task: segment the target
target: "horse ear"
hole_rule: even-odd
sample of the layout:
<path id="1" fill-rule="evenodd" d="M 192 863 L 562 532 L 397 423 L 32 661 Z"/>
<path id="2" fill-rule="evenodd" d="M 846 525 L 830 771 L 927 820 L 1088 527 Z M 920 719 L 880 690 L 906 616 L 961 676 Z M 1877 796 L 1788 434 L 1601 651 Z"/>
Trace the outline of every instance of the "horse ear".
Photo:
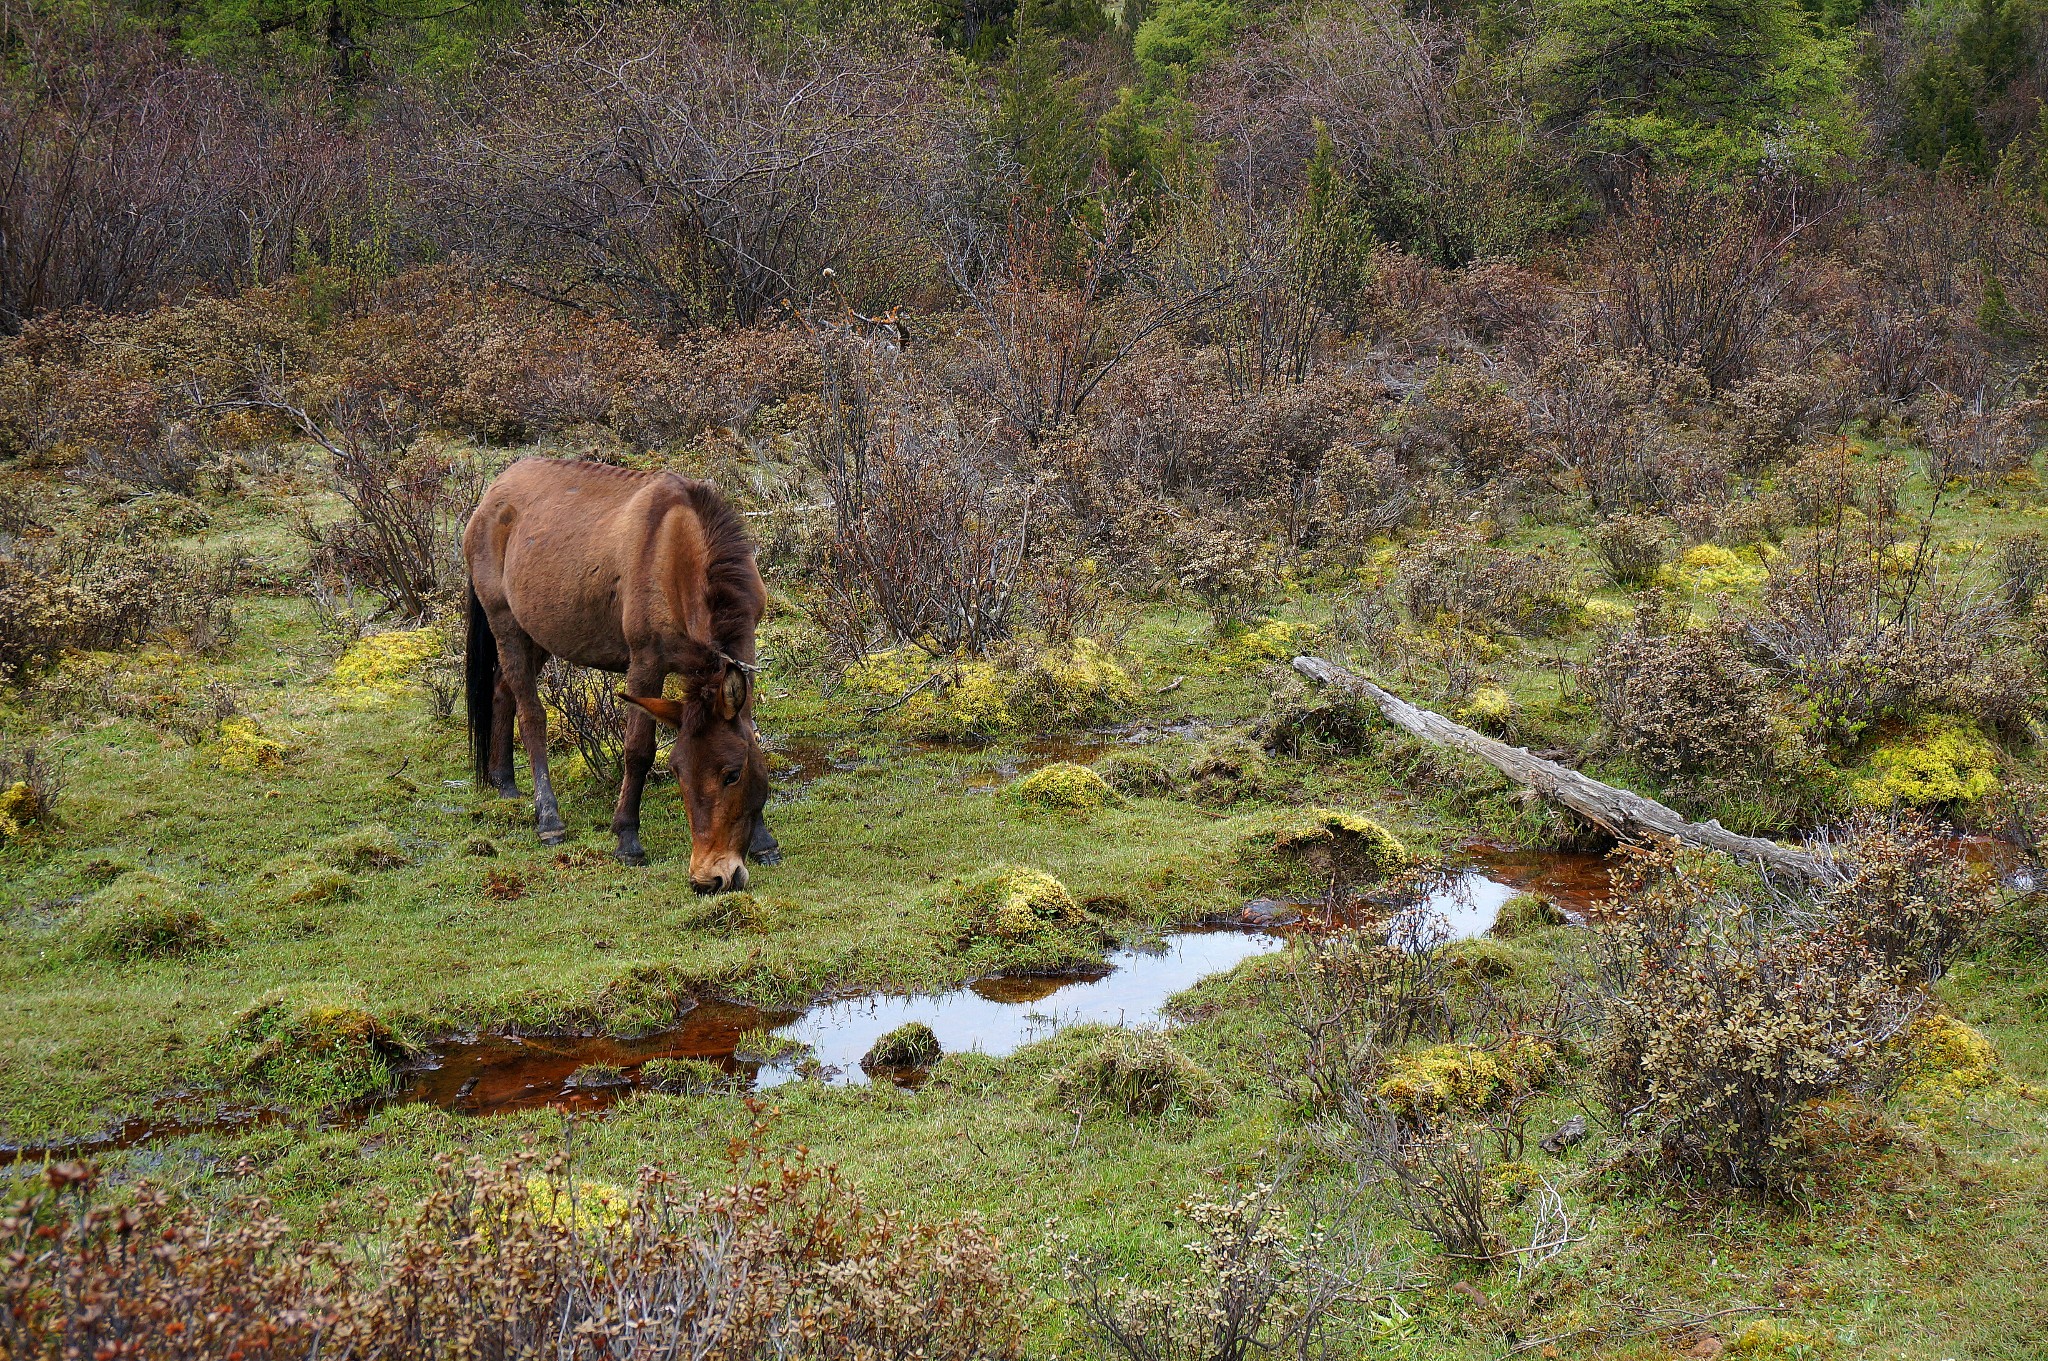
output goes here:
<path id="1" fill-rule="evenodd" d="M 737 718 L 747 699 L 748 683 L 746 672 L 737 665 L 726 668 L 718 696 L 719 710 L 723 720 L 731 721 Z"/>
<path id="2" fill-rule="evenodd" d="M 685 710 L 684 704 L 661 697 L 637 697 L 620 690 L 617 697 L 646 711 L 658 721 L 671 727 L 680 729 Z"/>

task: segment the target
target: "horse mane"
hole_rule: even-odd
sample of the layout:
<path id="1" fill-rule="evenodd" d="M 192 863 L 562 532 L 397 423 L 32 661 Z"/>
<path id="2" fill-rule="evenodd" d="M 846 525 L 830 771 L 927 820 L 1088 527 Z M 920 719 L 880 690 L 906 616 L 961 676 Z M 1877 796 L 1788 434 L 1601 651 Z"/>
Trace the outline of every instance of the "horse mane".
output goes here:
<path id="1" fill-rule="evenodd" d="M 744 520 L 711 482 L 679 478 L 685 499 L 698 518 L 707 548 L 705 571 L 712 637 L 717 648 L 729 656 L 739 657 L 743 647 L 750 658 L 755 631 L 765 604 L 763 588 L 754 563 L 756 550 Z"/>

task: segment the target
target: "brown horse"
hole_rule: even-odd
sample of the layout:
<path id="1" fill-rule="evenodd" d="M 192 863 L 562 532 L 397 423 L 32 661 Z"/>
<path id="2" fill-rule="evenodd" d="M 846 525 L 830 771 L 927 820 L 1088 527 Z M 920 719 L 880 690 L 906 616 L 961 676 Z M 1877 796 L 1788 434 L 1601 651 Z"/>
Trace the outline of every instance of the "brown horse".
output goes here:
<path id="1" fill-rule="evenodd" d="M 766 595 L 742 521 L 711 485 L 665 473 L 640 472 L 594 463 L 524 458 L 489 486 L 464 531 L 464 551 L 470 578 L 467 668 L 468 711 L 477 781 L 517 798 L 512 753 L 514 709 L 533 775 L 538 834 L 549 845 L 567 836 L 548 774 L 544 712 L 536 677 L 548 657 L 626 675 L 621 697 L 630 701 L 624 753 L 624 777 L 612 824 L 621 862 L 647 863 L 638 833 L 641 800 L 655 752 L 655 720 L 678 730 L 669 763 L 684 796 L 691 829 L 690 881 L 700 893 L 742 888 L 748 880 L 745 856 L 772 862 L 779 852 L 762 812 L 769 791 L 766 764 L 753 718 L 756 634 Z M 662 698 L 670 674 L 683 678 L 687 699 Z"/>

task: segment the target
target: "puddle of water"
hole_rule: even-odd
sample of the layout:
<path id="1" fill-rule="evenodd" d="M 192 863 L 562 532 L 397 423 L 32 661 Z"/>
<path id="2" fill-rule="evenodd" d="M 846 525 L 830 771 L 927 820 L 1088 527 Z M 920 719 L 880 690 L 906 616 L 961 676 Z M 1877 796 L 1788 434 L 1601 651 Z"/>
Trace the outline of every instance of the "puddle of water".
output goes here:
<path id="1" fill-rule="evenodd" d="M 1597 853 L 1522 849 L 1481 841 L 1466 844 L 1461 858 L 1488 879 L 1511 890 L 1509 896 L 1527 891 L 1545 897 L 1580 921 L 1598 921 L 1612 909 L 1614 892 L 1606 857 Z"/>
<path id="2" fill-rule="evenodd" d="M 1083 977 L 987 979 L 953 992 L 931 996 L 869 997 L 818 1006 L 776 1033 L 811 1046 L 829 1081 L 864 1083 L 859 1061 L 881 1035 L 914 1020 L 930 1026 L 946 1053 L 978 1052 L 999 1058 L 1070 1025 L 1093 1022 L 1136 1027 L 1158 1024 L 1164 1001 L 1205 978 L 1229 971 L 1244 960 L 1283 949 L 1284 940 L 1269 934 L 1224 930 L 1174 933 L 1158 951 L 1121 950 L 1110 954 L 1108 972 Z M 761 1070 L 756 1085 L 767 1088 L 795 1077 L 794 1066 L 776 1065 Z"/>

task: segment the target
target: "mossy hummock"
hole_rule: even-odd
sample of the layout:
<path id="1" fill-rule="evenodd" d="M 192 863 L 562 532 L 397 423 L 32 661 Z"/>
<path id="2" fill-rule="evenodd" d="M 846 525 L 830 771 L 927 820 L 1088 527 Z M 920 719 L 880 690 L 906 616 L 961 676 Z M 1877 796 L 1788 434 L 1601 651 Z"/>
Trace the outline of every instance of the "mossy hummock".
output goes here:
<path id="1" fill-rule="evenodd" d="M 1373 820 L 1348 810 L 1312 809 L 1262 819 L 1240 837 L 1236 850 L 1234 879 L 1240 889 L 1254 893 L 1320 895 L 1335 887 L 1344 888 L 1377 882 L 1409 865 L 1413 859 L 1400 841 Z"/>

